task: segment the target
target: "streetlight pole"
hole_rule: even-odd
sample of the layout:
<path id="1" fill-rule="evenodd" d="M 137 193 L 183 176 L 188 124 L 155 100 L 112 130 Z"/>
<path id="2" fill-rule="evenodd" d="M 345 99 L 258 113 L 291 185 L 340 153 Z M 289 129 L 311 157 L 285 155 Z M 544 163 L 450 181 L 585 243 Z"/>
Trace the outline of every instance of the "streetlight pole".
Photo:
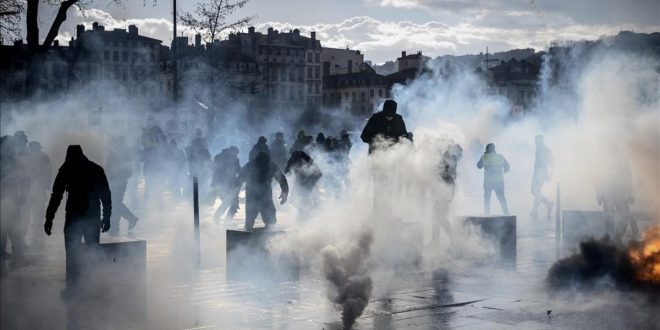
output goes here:
<path id="1" fill-rule="evenodd" d="M 177 48 L 176 44 L 177 30 L 177 9 L 176 0 L 173 0 L 173 30 L 172 53 L 172 59 L 173 81 L 172 88 L 173 98 L 173 102 L 176 103 L 178 99 L 178 67 Z"/>

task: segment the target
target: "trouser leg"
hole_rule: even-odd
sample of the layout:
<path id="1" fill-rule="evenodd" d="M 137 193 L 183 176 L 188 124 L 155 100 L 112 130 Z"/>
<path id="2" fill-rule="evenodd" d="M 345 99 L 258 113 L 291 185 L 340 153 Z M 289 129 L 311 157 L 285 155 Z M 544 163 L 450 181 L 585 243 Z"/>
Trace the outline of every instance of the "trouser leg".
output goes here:
<path id="1" fill-rule="evenodd" d="M 246 216 L 245 229 L 251 232 L 254 227 L 254 223 L 258 214 L 260 210 L 257 201 L 252 201 L 254 200 L 247 199 L 246 202 Z"/>
<path id="2" fill-rule="evenodd" d="M 81 225 L 79 224 L 73 223 L 68 225 L 67 225 L 64 231 L 65 248 L 66 256 L 66 274 L 67 288 L 72 288 L 77 285 L 80 273 L 81 263 L 82 237 L 83 237 Z"/>
<path id="3" fill-rule="evenodd" d="M 271 197 L 269 200 L 265 200 L 262 205 L 261 212 L 262 218 L 266 226 L 268 226 L 273 225 L 277 223 L 276 213 L 276 209 Z"/>
<path id="4" fill-rule="evenodd" d="M 499 201 L 501 208 L 502 211 L 504 215 L 509 215 L 509 212 L 507 203 L 506 198 L 504 192 L 504 185 L 497 185 L 499 186 L 495 187 L 495 192 Z"/>
<path id="5" fill-rule="evenodd" d="M 490 215 L 490 201 L 493 189 L 490 187 L 484 187 L 484 210 L 486 215 Z"/>

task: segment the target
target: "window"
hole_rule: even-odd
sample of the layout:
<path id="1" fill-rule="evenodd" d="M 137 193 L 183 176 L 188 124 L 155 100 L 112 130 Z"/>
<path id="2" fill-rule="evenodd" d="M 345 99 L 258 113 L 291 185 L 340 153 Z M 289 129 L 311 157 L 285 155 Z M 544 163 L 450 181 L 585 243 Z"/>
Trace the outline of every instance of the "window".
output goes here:
<path id="1" fill-rule="evenodd" d="M 366 94 L 363 90 L 363 92 L 361 92 L 361 100 L 362 102 L 366 101 Z"/>
<path id="2" fill-rule="evenodd" d="M 315 55 L 315 61 L 316 63 L 320 63 L 320 55 L 321 54 L 317 53 Z"/>
<path id="3" fill-rule="evenodd" d="M 319 83 L 315 83 L 315 93 L 318 94 L 320 93 L 320 85 Z"/>
<path id="4" fill-rule="evenodd" d="M 114 51 L 113 54 L 113 61 L 118 61 L 119 59 L 119 53 L 116 51 Z"/>
<path id="5" fill-rule="evenodd" d="M 312 53 L 308 53 L 307 56 L 307 62 L 310 63 L 312 62 L 312 55 L 313 57 Z"/>
<path id="6" fill-rule="evenodd" d="M 123 52 L 122 54 L 123 60 L 124 62 L 128 62 L 128 52 Z"/>
<path id="7" fill-rule="evenodd" d="M 374 90 L 372 89 L 370 89 L 370 98 L 373 98 L 374 96 Z"/>
<path id="8" fill-rule="evenodd" d="M 150 56 L 150 60 L 151 62 L 155 62 L 156 58 L 155 54 L 153 53 L 151 53 Z"/>
<path id="9" fill-rule="evenodd" d="M 307 78 L 312 78 L 312 67 L 308 67 L 307 70 Z"/>
<path id="10" fill-rule="evenodd" d="M 104 50 L 104 60 L 108 61 L 110 58 L 109 53 L 110 52 L 106 50 L 105 52 Z"/>
<path id="11" fill-rule="evenodd" d="M 302 68 L 300 68 L 296 71 L 298 71 L 298 81 L 302 82 L 304 79 L 304 69 Z"/>
<path id="12" fill-rule="evenodd" d="M 381 97 L 383 96 L 383 90 L 382 89 L 378 89 L 378 96 Z"/>
<path id="13" fill-rule="evenodd" d="M 289 81 L 295 81 L 295 69 L 293 68 L 289 68 Z"/>
<path id="14" fill-rule="evenodd" d="M 318 67 L 315 67 L 315 78 L 319 79 L 320 77 L 320 67 L 316 66 Z"/>
<path id="15" fill-rule="evenodd" d="M 356 96 L 356 92 L 352 92 L 352 96 L 351 94 L 352 98 L 352 101 L 356 101 L 357 100 Z"/>

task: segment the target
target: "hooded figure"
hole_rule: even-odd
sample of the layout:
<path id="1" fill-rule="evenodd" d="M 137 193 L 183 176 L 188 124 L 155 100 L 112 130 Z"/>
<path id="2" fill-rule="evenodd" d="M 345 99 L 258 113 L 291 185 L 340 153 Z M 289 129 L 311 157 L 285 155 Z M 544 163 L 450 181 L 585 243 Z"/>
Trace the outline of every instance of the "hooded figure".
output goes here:
<path id="1" fill-rule="evenodd" d="M 286 144 L 284 140 L 284 134 L 281 132 L 277 132 L 274 139 L 270 145 L 270 149 L 272 160 L 278 167 L 282 168 L 286 165 L 287 157 L 287 149 Z"/>
<path id="2" fill-rule="evenodd" d="M 213 175 L 211 184 L 214 189 L 216 196 L 220 198 L 222 202 L 214 214 L 214 220 L 219 221 L 229 208 L 228 218 L 232 219 L 238 209 L 238 192 L 236 188 L 237 182 L 237 176 L 241 168 L 238 156 L 239 150 L 236 146 L 232 146 L 224 149 L 214 157 L 213 166 Z"/>
<path id="3" fill-rule="evenodd" d="M 32 247 L 37 248 L 41 248 L 43 241 L 43 237 L 37 234 L 41 232 L 42 222 L 45 216 L 45 210 L 52 179 L 52 171 L 50 159 L 43 151 L 40 143 L 36 141 L 31 141 L 28 145 L 28 151 L 25 157 L 25 168 L 31 179 L 28 198 L 31 220 L 31 227 L 33 231 L 32 238 Z"/>
<path id="4" fill-rule="evenodd" d="M 295 176 L 295 199 L 299 212 L 299 218 L 305 218 L 309 212 L 310 209 L 316 204 L 316 200 L 314 197 L 314 188 L 319 179 L 322 177 L 322 173 L 311 157 L 303 151 L 294 151 L 288 161 L 284 173 L 288 175 L 292 170 Z"/>
<path id="5" fill-rule="evenodd" d="M 44 227 L 46 234 L 50 236 L 55 214 L 66 191 L 67 199 L 65 210 L 65 218 L 64 233 L 66 256 L 67 290 L 76 284 L 80 273 L 82 253 L 94 250 L 98 246 L 101 232 L 107 232 L 110 228 L 110 219 L 112 212 L 111 194 L 106 176 L 102 167 L 87 159 L 79 145 L 70 145 L 67 150 L 65 161 L 59 170 L 54 182 L 50 199 L 46 213 L 46 220 Z M 81 242 L 82 237 L 85 241 L 85 245 Z M 103 209 L 103 213 L 101 218 L 101 205 Z"/>
<path id="6" fill-rule="evenodd" d="M 489 143 L 486 147 L 485 152 L 477 163 L 477 167 L 480 169 L 484 168 L 484 182 L 483 186 L 484 190 L 484 207 L 486 215 L 490 214 L 490 198 L 494 189 L 502 210 L 505 215 L 509 214 L 507 203 L 504 192 L 504 173 L 508 172 L 510 167 L 509 164 L 503 156 L 496 153 L 494 143 Z"/>
<path id="7" fill-rule="evenodd" d="M 28 188 L 30 185 L 30 178 L 23 162 L 23 157 L 21 153 L 22 140 L 14 136 L 3 136 L 0 145 L 0 255 L 4 256 L 8 240 L 11 240 L 13 257 L 20 258 L 25 247 L 24 240 L 23 225 L 21 222 L 21 217 L 27 196 Z"/>
<path id="8" fill-rule="evenodd" d="M 292 147 L 291 148 L 290 153 L 293 153 L 295 151 L 308 151 L 306 150 L 314 141 L 314 140 L 311 136 L 307 136 L 304 130 L 299 130 L 297 134 L 296 139 Z"/>
<path id="9" fill-rule="evenodd" d="M 249 154 L 249 159 L 250 161 L 254 160 L 257 155 L 262 152 L 267 153 L 270 157 L 270 150 L 267 144 L 267 140 L 265 136 L 260 136 L 258 139 L 257 143 L 254 145 Z"/>
<path id="10" fill-rule="evenodd" d="M 542 194 L 542 188 L 545 183 L 551 180 L 553 173 L 554 162 L 551 150 L 545 146 L 543 135 L 537 135 L 535 139 L 536 147 L 534 167 L 533 176 L 531 186 L 531 192 L 534 198 L 533 210 L 532 210 L 531 214 L 535 219 L 537 216 L 537 211 L 540 204 L 544 204 L 547 209 L 547 217 L 549 218 L 554 204 Z"/>
<path id="11" fill-rule="evenodd" d="M 280 200 L 280 204 L 284 204 L 287 199 L 289 189 L 287 181 L 279 168 L 270 160 L 270 155 L 264 152 L 259 152 L 254 159 L 247 163 L 240 172 L 237 179 L 239 190 L 244 182 L 246 185 L 246 217 L 245 230 L 252 231 L 257 216 L 260 212 L 267 228 L 277 222 L 276 215 L 276 210 L 273 201 L 271 183 L 274 178 L 280 185 L 281 191 Z"/>
<path id="12" fill-rule="evenodd" d="M 406 137 L 408 132 L 402 117 L 396 113 L 397 107 L 397 103 L 393 100 L 386 100 L 383 105 L 383 110 L 372 115 L 365 126 L 361 135 L 362 141 L 369 144 L 369 153 L 371 154 L 376 148 L 377 136 L 391 143 L 397 143 L 402 137 Z"/>

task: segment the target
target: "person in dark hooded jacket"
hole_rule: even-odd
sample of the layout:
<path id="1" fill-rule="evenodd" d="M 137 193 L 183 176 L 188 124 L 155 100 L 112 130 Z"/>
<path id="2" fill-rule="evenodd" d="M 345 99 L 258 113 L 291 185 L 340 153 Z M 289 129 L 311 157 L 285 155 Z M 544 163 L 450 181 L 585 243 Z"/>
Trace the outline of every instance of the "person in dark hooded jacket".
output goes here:
<path id="1" fill-rule="evenodd" d="M 298 215 L 298 219 L 306 219 L 311 211 L 317 203 L 314 191 L 315 185 L 322 176 L 322 172 L 309 155 L 303 151 L 294 151 L 289 159 L 285 168 L 284 173 L 288 175 L 289 173 L 293 172 L 295 176 L 295 196 L 294 201 L 299 210 Z"/>
<path id="2" fill-rule="evenodd" d="M 279 168 L 283 168 L 286 164 L 288 155 L 286 143 L 284 139 L 284 134 L 281 132 L 277 132 L 273 140 L 270 145 L 270 149 L 273 162 L 277 164 Z"/>
<path id="3" fill-rule="evenodd" d="M 250 161 L 254 160 L 257 155 L 262 152 L 263 152 L 267 153 L 270 157 L 271 153 L 270 150 L 267 144 L 267 140 L 265 136 L 260 136 L 257 142 L 250 151 L 249 154 L 249 159 Z"/>
<path id="4" fill-rule="evenodd" d="M 100 232 L 107 232 L 110 228 L 110 220 L 112 212 L 111 194 L 106 176 L 102 167 L 91 161 L 83 154 L 82 148 L 78 145 L 70 145 L 67 150 L 66 157 L 56 176 L 46 214 L 46 220 L 44 226 L 45 233 L 50 236 L 55 215 L 65 192 L 67 193 L 64 233 L 66 256 L 67 289 L 73 288 L 77 283 L 80 277 L 82 253 L 95 250 L 98 246 L 100 238 Z M 101 205 L 104 211 L 101 217 Z M 81 243 L 84 237 L 85 244 Z"/>
<path id="5" fill-rule="evenodd" d="M 362 141 L 369 144 L 369 153 L 371 154 L 377 147 L 378 137 L 392 143 L 396 143 L 402 138 L 407 136 L 408 131 L 401 115 L 396 113 L 397 107 L 397 103 L 393 100 L 386 100 L 383 105 L 383 110 L 372 115 L 365 126 L 361 135 Z"/>
<path id="6" fill-rule="evenodd" d="M 289 189 L 287 180 L 278 167 L 272 162 L 269 154 L 264 152 L 259 152 L 254 159 L 249 162 L 241 169 L 237 180 L 239 189 L 244 182 L 246 186 L 246 217 L 245 230 L 252 231 L 257 215 L 261 214 L 263 222 L 267 228 L 277 222 L 276 215 L 276 210 L 273 201 L 271 183 L 274 178 L 280 185 L 281 191 L 280 200 L 280 204 L 284 204 L 287 199 Z"/>
<path id="7" fill-rule="evenodd" d="M 235 145 L 224 149 L 214 157 L 213 168 L 212 186 L 216 196 L 220 198 L 222 202 L 214 214 L 214 220 L 219 221 L 228 210 L 227 218 L 231 219 L 236 213 L 238 209 L 238 192 L 236 188 L 237 176 L 241 168 L 238 156 L 239 150 Z"/>

